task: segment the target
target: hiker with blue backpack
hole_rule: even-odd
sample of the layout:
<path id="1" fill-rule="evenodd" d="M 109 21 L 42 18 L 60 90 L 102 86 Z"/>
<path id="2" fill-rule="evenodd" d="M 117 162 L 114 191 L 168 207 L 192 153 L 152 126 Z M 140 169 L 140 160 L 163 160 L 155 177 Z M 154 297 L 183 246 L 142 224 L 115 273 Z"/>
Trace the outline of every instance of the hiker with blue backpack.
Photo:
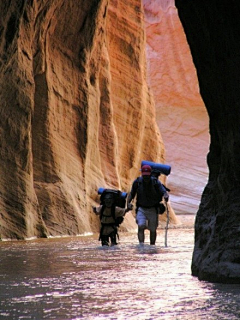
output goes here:
<path id="1" fill-rule="evenodd" d="M 158 214 L 162 214 L 166 209 L 162 209 L 164 205 L 160 202 L 164 199 L 167 203 L 169 198 L 168 193 L 166 189 L 158 179 L 157 177 L 152 175 L 152 167 L 146 164 L 141 167 L 141 177 L 135 179 L 132 185 L 131 191 L 128 196 L 127 203 L 128 208 L 131 204 L 131 201 L 137 196 L 136 207 L 136 220 L 138 227 L 138 238 L 140 245 L 144 244 L 145 236 L 145 229 L 148 229 L 150 232 L 150 245 L 155 245 L 157 234 L 156 230 L 158 226 Z"/>
<path id="2" fill-rule="evenodd" d="M 93 207 L 93 211 L 95 214 L 100 216 L 101 227 L 100 231 L 99 240 L 102 244 L 102 246 L 112 246 L 117 245 L 118 231 L 118 227 L 123 221 L 125 214 L 129 211 L 134 207 L 130 204 L 125 208 L 125 200 L 120 191 L 113 190 L 109 189 L 105 189 L 101 195 L 101 204 L 97 207 Z"/>

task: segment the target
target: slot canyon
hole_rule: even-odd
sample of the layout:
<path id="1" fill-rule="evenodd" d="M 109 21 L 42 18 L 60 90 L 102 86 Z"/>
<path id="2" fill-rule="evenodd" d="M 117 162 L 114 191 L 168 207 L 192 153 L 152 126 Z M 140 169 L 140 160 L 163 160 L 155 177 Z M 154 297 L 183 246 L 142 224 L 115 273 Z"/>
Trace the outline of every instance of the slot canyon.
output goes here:
<path id="1" fill-rule="evenodd" d="M 196 214 L 195 231 L 195 242 L 192 263 L 192 274 L 202 280 L 232 283 L 240 283 L 239 218 L 239 163 L 238 159 L 239 125 L 239 37 L 238 14 L 240 6 L 236 1 L 211 2 L 182 0 L 143 0 L 125 0 L 51 1 L 43 0 L 19 1 L 15 0 L 10 2 L 2 1 L 0 5 L 0 88 L 1 106 L 0 131 L 1 135 L 0 222 L 0 238 L 4 240 L 81 234 L 99 231 L 99 220 L 92 211 L 92 206 L 99 202 L 98 187 L 105 187 L 129 191 L 132 182 L 139 174 L 141 159 L 170 164 L 173 172 L 162 180 L 171 190 L 170 195 L 171 213 L 174 220 L 180 214 Z M 123 229 L 130 230 L 136 228 L 133 216 L 129 214 L 125 219 Z"/>

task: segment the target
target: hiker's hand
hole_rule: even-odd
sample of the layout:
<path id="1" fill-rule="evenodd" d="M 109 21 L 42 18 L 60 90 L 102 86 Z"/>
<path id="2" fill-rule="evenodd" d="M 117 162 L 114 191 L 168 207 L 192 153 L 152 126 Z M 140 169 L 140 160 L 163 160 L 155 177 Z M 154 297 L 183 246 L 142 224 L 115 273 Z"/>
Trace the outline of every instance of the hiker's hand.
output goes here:
<path id="1" fill-rule="evenodd" d="M 165 202 L 168 202 L 169 198 L 169 196 L 166 192 L 164 195 L 164 198 Z"/>
<path id="2" fill-rule="evenodd" d="M 128 203 L 127 207 L 128 211 L 131 211 L 133 209 L 133 205 L 130 203 Z"/>

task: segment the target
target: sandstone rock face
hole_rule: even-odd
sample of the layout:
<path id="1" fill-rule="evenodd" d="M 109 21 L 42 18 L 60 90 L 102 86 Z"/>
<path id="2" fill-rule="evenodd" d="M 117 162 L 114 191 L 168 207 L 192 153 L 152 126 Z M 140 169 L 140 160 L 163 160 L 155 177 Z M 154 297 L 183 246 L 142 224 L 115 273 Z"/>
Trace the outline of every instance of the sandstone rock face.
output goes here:
<path id="1" fill-rule="evenodd" d="M 239 88 L 240 78 L 240 60 L 239 56 L 240 38 L 239 16 L 240 6 L 239 2 L 224 0 L 220 2 L 214 1 L 209 2 L 197 1 L 176 0 L 176 5 L 190 46 L 197 72 L 202 96 L 210 117 L 210 132 L 211 138 L 210 151 L 208 155 L 209 181 L 203 193 L 199 210 L 197 214 L 195 225 L 195 244 L 192 262 L 192 274 L 202 279 L 217 282 L 240 283 L 239 216 L 240 196 L 240 170 L 239 161 L 240 157 L 239 118 L 239 110 L 240 92 Z"/>
<path id="2" fill-rule="evenodd" d="M 93 0 L 21 1 L 0 2 L 0 58 L 1 164 L 0 190 L 1 194 L 0 234 L 2 239 L 18 239 L 56 235 L 72 235 L 92 231 L 98 231 L 99 222 L 96 216 L 92 213 L 91 206 L 99 200 L 97 193 L 99 187 L 110 187 L 128 191 L 133 179 L 138 176 L 141 159 L 164 162 L 164 149 L 162 139 L 155 118 L 155 105 L 146 80 L 145 35 L 142 1 Z M 126 226 L 136 228 L 132 215 L 128 214 Z"/>
<path id="3" fill-rule="evenodd" d="M 143 0 L 144 6 L 147 41 L 148 80 L 155 99 L 157 120 L 163 139 L 166 151 L 165 162 L 171 165 L 172 169 L 171 174 L 168 178 L 168 186 L 171 190 L 171 203 L 176 213 L 187 213 L 196 214 L 199 206 L 202 192 L 207 182 L 208 172 L 206 157 L 209 147 L 209 121 L 206 109 L 199 93 L 199 89 L 197 77 L 184 31 L 180 22 L 174 0 Z"/>

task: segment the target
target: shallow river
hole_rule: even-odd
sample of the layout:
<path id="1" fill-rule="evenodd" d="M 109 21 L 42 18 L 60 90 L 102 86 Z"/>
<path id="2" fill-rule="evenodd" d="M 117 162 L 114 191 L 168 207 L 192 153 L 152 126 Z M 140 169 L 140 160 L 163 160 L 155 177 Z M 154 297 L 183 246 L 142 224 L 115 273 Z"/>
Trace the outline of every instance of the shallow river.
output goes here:
<path id="1" fill-rule="evenodd" d="M 164 230 L 159 230 L 156 248 L 147 244 L 142 248 L 138 246 L 136 234 L 120 234 L 120 243 L 117 247 L 102 248 L 98 242 L 97 235 L 68 238 L 48 239 L 24 242 L 0 242 L 0 319 L 40 319 L 54 319 L 58 320 L 83 319 L 121 319 L 125 320 L 134 319 L 138 320 L 143 319 L 183 319 L 187 320 L 200 319 L 232 320 L 240 318 L 240 285 L 226 285 L 201 282 L 196 278 L 191 276 L 191 259 L 193 248 L 193 228 L 188 228 L 169 229 L 167 240 L 168 247 L 164 246 Z"/>

